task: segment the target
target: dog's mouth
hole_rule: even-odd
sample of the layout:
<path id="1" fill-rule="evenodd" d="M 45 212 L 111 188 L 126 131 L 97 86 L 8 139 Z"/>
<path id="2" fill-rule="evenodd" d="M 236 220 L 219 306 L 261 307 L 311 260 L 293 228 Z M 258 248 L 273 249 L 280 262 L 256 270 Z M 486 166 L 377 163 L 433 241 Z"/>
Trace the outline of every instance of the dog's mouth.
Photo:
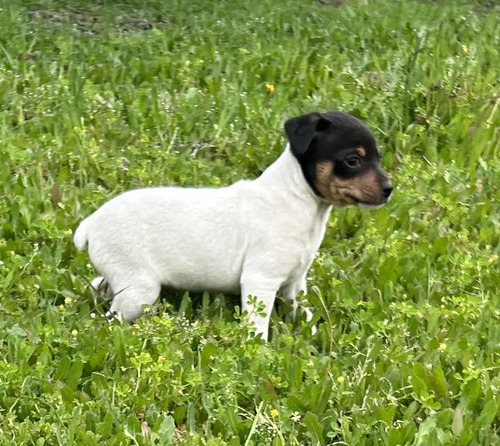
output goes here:
<path id="1" fill-rule="evenodd" d="M 349 198 L 353 201 L 353 204 L 361 208 L 372 209 L 378 209 L 388 202 L 388 198 L 383 198 L 385 199 L 374 201 L 376 200 L 362 200 L 355 197 L 351 195 Z"/>

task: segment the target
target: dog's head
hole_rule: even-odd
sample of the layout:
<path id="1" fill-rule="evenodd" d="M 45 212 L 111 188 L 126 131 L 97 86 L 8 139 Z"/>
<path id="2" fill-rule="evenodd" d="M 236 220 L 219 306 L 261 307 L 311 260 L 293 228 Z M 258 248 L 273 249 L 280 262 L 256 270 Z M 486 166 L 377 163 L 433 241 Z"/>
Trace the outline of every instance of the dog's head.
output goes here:
<path id="1" fill-rule="evenodd" d="M 292 152 L 299 162 L 307 182 L 316 194 L 328 202 L 336 206 L 342 206 L 353 204 L 365 207 L 379 207 L 388 201 L 393 188 L 389 179 L 379 164 L 380 157 L 373 134 L 366 125 L 356 118 L 344 112 L 328 112 L 326 113 L 311 113 L 287 120 L 284 126 Z"/>

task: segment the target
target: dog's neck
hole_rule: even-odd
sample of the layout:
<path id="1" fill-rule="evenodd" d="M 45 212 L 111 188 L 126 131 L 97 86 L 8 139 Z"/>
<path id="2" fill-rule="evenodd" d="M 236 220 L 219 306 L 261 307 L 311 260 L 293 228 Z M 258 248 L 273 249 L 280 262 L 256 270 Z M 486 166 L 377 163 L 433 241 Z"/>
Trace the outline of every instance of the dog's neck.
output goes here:
<path id="1" fill-rule="evenodd" d="M 265 170 L 262 174 L 255 182 L 264 187 L 273 189 L 280 196 L 282 192 L 287 194 L 287 197 L 280 197 L 289 203 L 292 200 L 305 211 L 306 210 L 314 214 L 321 213 L 328 213 L 332 206 L 316 195 L 306 180 L 298 161 L 291 151 L 289 144 L 287 144 L 286 148 L 279 158 Z"/>

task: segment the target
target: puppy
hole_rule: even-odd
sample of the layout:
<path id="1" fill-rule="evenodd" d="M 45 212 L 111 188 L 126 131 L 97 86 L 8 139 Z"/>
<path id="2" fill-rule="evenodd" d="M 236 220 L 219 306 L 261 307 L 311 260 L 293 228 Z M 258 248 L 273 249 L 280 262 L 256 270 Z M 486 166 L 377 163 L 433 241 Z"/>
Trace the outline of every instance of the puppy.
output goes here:
<path id="1" fill-rule="evenodd" d="M 391 182 L 378 164 L 380 157 L 373 134 L 361 121 L 344 112 L 308 113 L 286 121 L 284 127 L 289 143 L 282 155 L 255 180 L 243 180 L 224 188 L 185 188 L 169 187 L 132 190 L 110 200 L 79 225 L 74 237 L 75 246 L 80 250 L 88 245 L 89 256 L 102 277 L 94 279 L 93 284 L 114 296 L 110 312 L 123 321 L 133 321 L 141 315 L 143 304 L 153 305 L 158 298 L 161 286 L 192 291 L 213 291 L 242 294 L 242 311 L 247 311 L 257 333 L 267 340 L 270 315 L 277 292 L 292 301 L 293 314 L 297 309 L 296 298 L 300 292 L 306 293 L 306 275 L 324 236 L 326 225 L 332 206 L 342 207 L 348 205 L 376 208 L 387 202 L 392 191 Z M 263 312 L 254 307 L 256 300 L 263 302 Z M 312 316 L 310 310 L 304 307 L 308 321 Z"/>

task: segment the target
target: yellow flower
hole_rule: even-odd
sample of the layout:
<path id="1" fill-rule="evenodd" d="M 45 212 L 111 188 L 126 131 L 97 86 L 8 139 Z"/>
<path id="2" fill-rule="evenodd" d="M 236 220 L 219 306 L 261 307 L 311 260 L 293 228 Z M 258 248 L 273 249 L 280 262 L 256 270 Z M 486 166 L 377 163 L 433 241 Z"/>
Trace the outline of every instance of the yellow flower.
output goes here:
<path id="1" fill-rule="evenodd" d="M 273 418 L 277 416 L 278 414 L 278 410 L 276 409 L 272 409 L 270 412 L 270 413 Z"/>
<path id="2" fill-rule="evenodd" d="M 72 329 L 71 335 L 75 337 L 77 336 L 78 332 L 75 328 L 73 331 Z"/>
<path id="3" fill-rule="evenodd" d="M 461 47 L 462 49 L 465 53 L 468 53 L 468 49 L 467 45 L 463 44 L 462 45 Z"/>
<path id="4" fill-rule="evenodd" d="M 275 86 L 272 84 L 266 84 L 266 87 L 267 93 L 273 93 L 275 90 Z"/>
<path id="5" fill-rule="evenodd" d="M 339 376 L 337 379 L 337 380 L 339 383 L 343 383 L 345 380 L 346 379 L 342 376 Z"/>
<path id="6" fill-rule="evenodd" d="M 60 304 L 62 305 L 58 305 L 60 306 L 58 307 L 60 311 L 64 310 L 64 305 Z"/>
<path id="7" fill-rule="evenodd" d="M 444 352 L 446 350 L 447 346 L 447 344 L 445 343 L 441 343 L 439 346 L 439 350 L 442 352 Z"/>
<path id="8" fill-rule="evenodd" d="M 64 301 L 66 305 L 68 305 L 72 303 L 72 299 L 69 297 L 65 298 L 65 301 Z"/>

